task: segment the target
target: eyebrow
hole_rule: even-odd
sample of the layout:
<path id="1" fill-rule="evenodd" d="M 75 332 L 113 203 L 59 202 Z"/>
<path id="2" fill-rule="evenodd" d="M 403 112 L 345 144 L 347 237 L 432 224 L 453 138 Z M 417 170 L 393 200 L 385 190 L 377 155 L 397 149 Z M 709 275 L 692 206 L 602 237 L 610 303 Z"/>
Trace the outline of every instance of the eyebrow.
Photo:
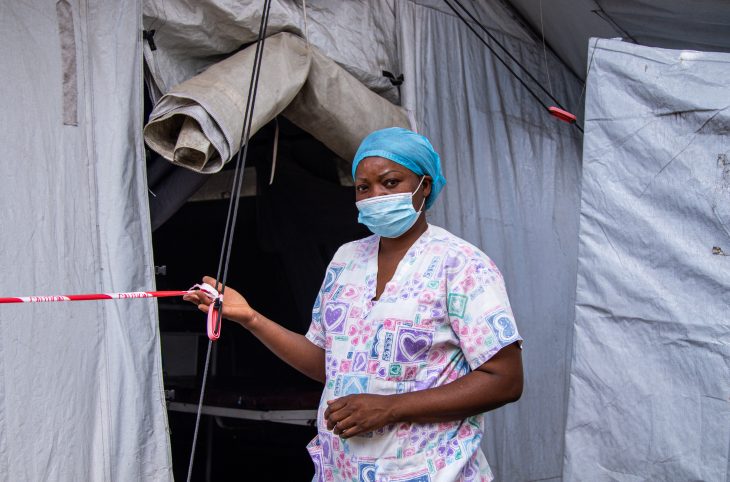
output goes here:
<path id="1" fill-rule="evenodd" d="M 402 174 L 402 172 L 396 169 L 391 169 L 387 171 L 378 175 L 379 178 L 381 179 L 391 173 L 397 173 Z M 368 180 L 365 178 L 361 177 L 357 177 L 356 180 Z"/>

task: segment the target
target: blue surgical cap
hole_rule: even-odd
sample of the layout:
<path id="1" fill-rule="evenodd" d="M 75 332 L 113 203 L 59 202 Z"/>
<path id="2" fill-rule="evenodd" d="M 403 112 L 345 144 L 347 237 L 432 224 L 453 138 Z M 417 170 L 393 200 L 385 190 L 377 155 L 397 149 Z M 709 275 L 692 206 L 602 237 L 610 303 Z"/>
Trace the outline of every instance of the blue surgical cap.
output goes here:
<path id="1" fill-rule="evenodd" d="M 430 194 L 427 199 L 425 205 L 426 209 L 430 208 L 435 201 L 446 182 L 441 169 L 440 158 L 427 138 L 407 129 L 396 127 L 392 127 L 376 131 L 368 135 L 362 142 L 355 155 L 352 166 L 352 175 L 354 180 L 357 167 L 364 158 L 371 157 L 382 157 L 402 165 L 420 176 L 429 175 L 433 180 Z"/>

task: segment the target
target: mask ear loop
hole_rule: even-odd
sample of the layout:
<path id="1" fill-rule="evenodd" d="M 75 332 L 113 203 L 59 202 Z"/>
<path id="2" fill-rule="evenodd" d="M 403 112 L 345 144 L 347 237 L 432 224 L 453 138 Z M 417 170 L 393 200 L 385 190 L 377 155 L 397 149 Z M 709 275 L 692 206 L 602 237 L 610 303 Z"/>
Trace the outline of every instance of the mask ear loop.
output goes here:
<path id="1" fill-rule="evenodd" d="M 423 174 L 421 179 L 419 183 L 419 184 L 416 189 L 412 194 L 412 196 L 416 194 L 421 187 L 426 176 L 427 175 Z"/>
<path id="2" fill-rule="evenodd" d="M 426 175 L 424 174 L 418 186 L 411 196 L 412 197 L 416 194 L 421 187 L 425 179 Z M 417 212 L 420 214 L 422 211 L 425 204 L 426 199 L 425 195 L 421 206 Z"/>

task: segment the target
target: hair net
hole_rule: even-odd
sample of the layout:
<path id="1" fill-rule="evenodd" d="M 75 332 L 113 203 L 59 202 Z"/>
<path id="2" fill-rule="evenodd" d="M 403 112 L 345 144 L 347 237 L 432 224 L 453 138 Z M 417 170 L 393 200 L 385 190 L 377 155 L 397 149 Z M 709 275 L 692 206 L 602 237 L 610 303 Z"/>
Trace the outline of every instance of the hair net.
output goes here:
<path id="1" fill-rule="evenodd" d="M 430 208 L 445 185 L 446 181 L 442 174 L 440 158 L 427 138 L 410 130 L 398 127 L 393 127 L 376 131 L 370 134 L 364 139 L 355 155 L 352 166 L 352 175 L 354 180 L 357 167 L 362 160 L 367 157 L 382 157 L 402 165 L 418 175 L 429 175 L 433 180 L 430 194 L 427 199 L 425 205 L 426 209 Z"/>

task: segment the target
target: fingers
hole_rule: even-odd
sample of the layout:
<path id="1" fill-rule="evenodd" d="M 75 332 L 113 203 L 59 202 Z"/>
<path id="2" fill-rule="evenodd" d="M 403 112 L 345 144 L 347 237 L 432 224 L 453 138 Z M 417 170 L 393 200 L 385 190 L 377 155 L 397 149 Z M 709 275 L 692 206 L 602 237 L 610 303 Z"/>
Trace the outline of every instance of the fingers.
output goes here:
<path id="1" fill-rule="evenodd" d="M 201 291 L 197 290 L 183 296 L 183 300 L 199 305 L 202 304 L 210 304 L 210 300 L 207 295 L 207 294 Z"/>
<path id="2" fill-rule="evenodd" d="M 332 400 L 327 401 L 328 406 L 327 411 L 335 411 L 340 409 L 347 405 L 351 397 L 352 396 L 348 395 L 343 397 Z"/>
<path id="3" fill-rule="evenodd" d="M 346 396 L 335 400 L 327 401 L 328 407 L 325 411 L 324 416 L 328 430 L 331 430 L 334 434 L 344 438 L 348 438 L 359 434 L 363 431 L 358 425 L 357 419 L 354 408 L 349 405 L 350 396 Z"/>
<path id="4" fill-rule="evenodd" d="M 205 293 L 198 291 L 188 294 L 183 296 L 183 300 L 196 304 L 198 309 L 206 314 L 209 310 L 210 302 Z"/>
<path id="5" fill-rule="evenodd" d="M 326 416 L 327 426 L 328 430 L 334 430 L 337 424 L 341 422 L 352 414 L 352 411 L 344 409 L 336 412 L 332 413 L 328 416 Z"/>
<path id="6" fill-rule="evenodd" d="M 203 282 L 217 289 L 217 285 L 216 287 L 217 282 L 215 278 L 208 276 L 204 276 L 203 278 Z"/>
<path id="7" fill-rule="evenodd" d="M 350 416 L 339 422 L 337 422 L 333 428 L 333 434 L 340 436 L 342 438 L 348 438 L 359 434 L 361 431 L 358 427 L 357 423 L 354 418 L 355 417 Z"/>
<path id="8" fill-rule="evenodd" d="M 210 295 L 202 290 L 196 290 L 190 293 L 183 296 L 183 300 L 191 302 L 197 304 L 201 311 L 208 311 L 207 307 L 202 307 L 199 305 L 203 305 L 208 306 L 211 302 Z M 216 280 L 209 276 L 204 276 L 202 281 L 206 284 L 215 287 Z"/>
<path id="9" fill-rule="evenodd" d="M 343 397 L 341 398 L 327 401 L 328 406 L 324 413 L 324 417 L 327 422 L 328 430 L 332 430 L 335 424 L 336 423 L 341 420 L 349 414 L 341 411 L 347 406 L 348 397 Z"/>
<path id="10" fill-rule="evenodd" d="M 333 400 L 327 401 L 327 407 L 324 412 L 327 430 L 331 430 L 333 434 L 345 438 L 349 438 L 376 430 L 387 425 L 392 418 L 388 411 L 389 401 L 389 396 L 369 394 L 352 394 Z"/>
<path id="11" fill-rule="evenodd" d="M 211 286 L 222 294 L 223 294 L 227 297 L 233 297 L 233 300 L 242 297 L 236 290 L 228 286 L 222 287 L 215 278 L 208 276 L 203 276 L 203 282 Z"/>
<path id="12" fill-rule="evenodd" d="M 209 312 L 209 306 L 211 301 L 207 293 L 200 290 L 197 290 L 193 292 L 183 296 L 183 300 L 196 304 L 199 310 L 205 313 Z M 211 285 L 216 282 L 213 278 L 206 276 L 203 278 L 203 282 Z"/>
<path id="13" fill-rule="evenodd" d="M 184 301 L 187 301 L 192 303 L 199 304 L 199 300 L 198 297 L 197 292 L 193 292 L 184 295 L 183 298 Z"/>

